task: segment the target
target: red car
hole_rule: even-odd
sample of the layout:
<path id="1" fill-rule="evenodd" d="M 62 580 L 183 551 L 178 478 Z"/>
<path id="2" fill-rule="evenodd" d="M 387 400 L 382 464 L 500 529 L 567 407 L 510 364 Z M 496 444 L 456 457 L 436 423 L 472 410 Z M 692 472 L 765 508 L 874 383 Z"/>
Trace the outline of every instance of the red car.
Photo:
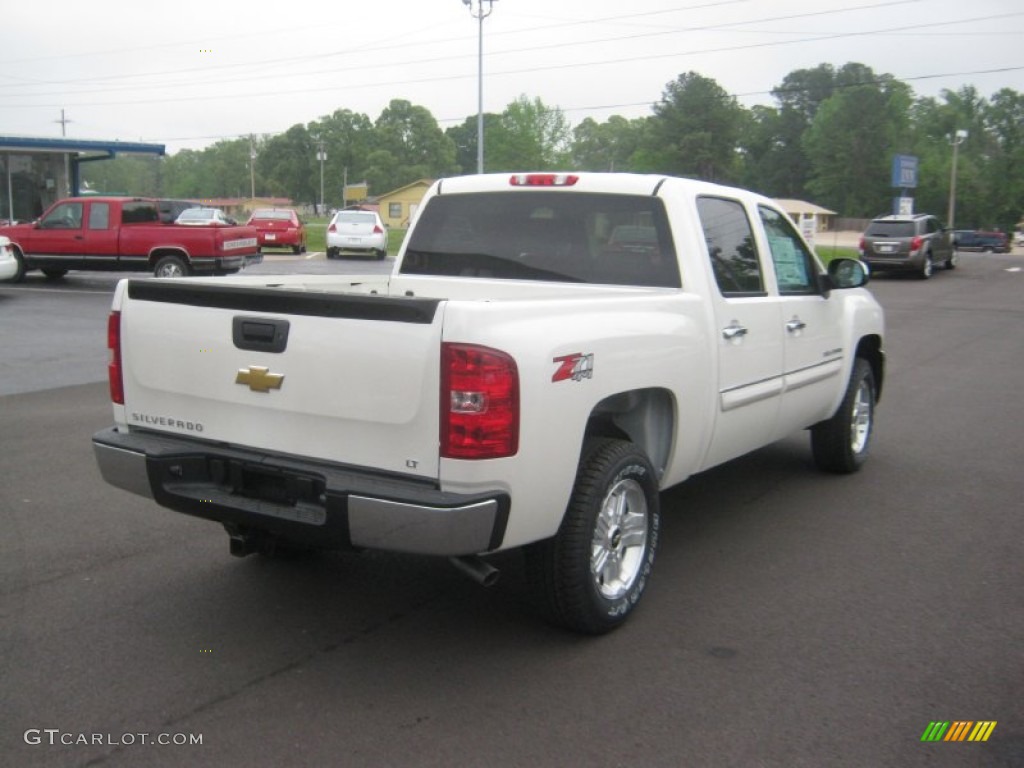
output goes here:
<path id="1" fill-rule="evenodd" d="M 260 248 L 273 247 L 290 247 L 295 254 L 306 252 L 306 231 L 303 223 L 293 209 L 256 209 L 249 218 L 247 225 L 255 227 L 257 231 L 258 244 Z"/>

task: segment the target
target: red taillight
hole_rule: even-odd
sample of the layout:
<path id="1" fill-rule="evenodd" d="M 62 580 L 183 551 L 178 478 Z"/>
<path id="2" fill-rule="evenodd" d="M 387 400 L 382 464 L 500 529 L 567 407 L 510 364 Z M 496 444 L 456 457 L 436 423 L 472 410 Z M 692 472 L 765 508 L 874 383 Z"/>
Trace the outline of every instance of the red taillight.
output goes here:
<path id="1" fill-rule="evenodd" d="M 518 448 L 519 416 L 519 391 L 517 366 L 512 357 L 503 352 L 485 347 L 465 344 L 444 343 L 442 347 L 441 416 L 440 452 L 442 457 L 461 459 L 490 459 L 516 455 Z"/>
<path id="2" fill-rule="evenodd" d="M 923 244 L 923 239 L 919 236 L 915 236 L 912 240 L 910 244 L 910 249 L 912 253 L 921 249 Z"/>
<path id="3" fill-rule="evenodd" d="M 110 396 L 113 403 L 124 405 L 123 372 L 121 354 L 121 313 L 113 310 L 108 317 L 107 336 L 107 345 L 110 352 L 110 359 L 108 365 L 108 373 Z"/>
<path id="4" fill-rule="evenodd" d="M 865 237 L 862 236 L 859 240 L 858 246 L 858 250 L 862 255 L 865 251 L 865 241 L 866 243 Z"/>
<path id="5" fill-rule="evenodd" d="M 509 183 L 513 186 L 573 186 L 578 180 L 578 176 L 570 174 L 518 174 L 510 177 Z"/>
<path id="6" fill-rule="evenodd" d="M 373 233 L 376 234 L 383 234 L 384 230 L 379 226 L 375 225 L 373 229 Z"/>
<path id="7" fill-rule="evenodd" d="M 336 225 L 333 223 L 331 223 L 328 228 L 328 232 L 334 233 L 338 230 L 336 230 Z"/>

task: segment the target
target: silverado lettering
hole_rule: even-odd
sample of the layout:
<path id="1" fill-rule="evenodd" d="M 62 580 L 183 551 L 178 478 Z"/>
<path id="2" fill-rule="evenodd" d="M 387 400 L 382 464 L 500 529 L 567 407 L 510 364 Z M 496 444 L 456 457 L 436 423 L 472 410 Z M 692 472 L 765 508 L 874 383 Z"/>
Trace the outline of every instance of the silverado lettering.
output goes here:
<path id="1" fill-rule="evenodd" d="M 485 555 L 521 548 L 529 581 L 546 616 L 560 625 L 585 633 L 606 633 L 629 618 L 651 580 L 661 527 L 660 492 L 693 475 L 806 429 L 816 466 L 832 473 L 854 473 L 867 459 L 885 368 L 883 311 L 866 288 L 868 270 L 856 259 L 835 259 L 826 268 L 776 203 L 752 192 L 693 180 L 653 175 L 523 173 L 440 179 L 428 190 L 389 275 L 287 275 L 210 278 L 199 288 L 188 280 L 121 281 L 114 295 L 108 331 L 114 425 L 92 437 L 99 468 L 107 481 L 175 511 L 223 524 L 235 556 L 295 547 L 386 550 L 449 557 L 458 568 L 486 585 L 498 574 Z M 288 372 L 288 385 L 271 393 L 234 384 L 238 373 L 257 368 Z M 276 347 L 236 332 L 244 322 L 290 331 Z M 187 408 L 191 421 L 154 416 Z"/>

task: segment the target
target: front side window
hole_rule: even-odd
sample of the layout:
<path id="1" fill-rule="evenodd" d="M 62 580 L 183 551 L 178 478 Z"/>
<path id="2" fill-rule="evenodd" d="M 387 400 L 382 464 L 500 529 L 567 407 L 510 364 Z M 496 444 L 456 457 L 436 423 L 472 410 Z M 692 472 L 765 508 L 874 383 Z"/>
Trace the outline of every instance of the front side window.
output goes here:
<path id="1" fill-rule="evenodd" d="M 40 228 L 47 229 L 78 229 L 82 228 L 83 204 L 79 202 L 68 202 L 59 204 L 46 215 L 40 222 Z"/>
<path id="2" fill-rule="evenodd" d="M 401 270 L 402 274 L 433 275 L 677 288 L 681 285 L 677 259 L 662 200 L 649 196 L 558 191 L 511 191 L 480 194 L 452 194 L 433 197 L 424 207 L 411 236 Z"/>
<path id="3" fill-rule="evenodd" d="M 788 217 L 773 209 L 760 205 L 759 212 L 766 233 L 780 294 L 813 294 L 818 292 L 817 279 L 817 269 L 813 256 L 800 238 Z"/>
<path id="4" fill-rule="evenodd" d="M 764 285 L 760 261 L 751 226 L 744 207 L 739 201 L 714 197 L 699 197 L 696 202 L 703 230 L 713 273 L 722 296 L 764 295 Z"/>

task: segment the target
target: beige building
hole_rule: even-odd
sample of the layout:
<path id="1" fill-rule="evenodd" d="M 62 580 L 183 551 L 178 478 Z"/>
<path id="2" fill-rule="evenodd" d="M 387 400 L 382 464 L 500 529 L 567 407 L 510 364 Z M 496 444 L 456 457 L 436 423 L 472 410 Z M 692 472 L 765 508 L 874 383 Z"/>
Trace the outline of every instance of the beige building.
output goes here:
<path id="1" fill-rule="evenodd" d="M 790 199 L 775 199 L 774 202 L 780 206 L 803 232 L 820 233 L 832 231 L 838 216 L 836 212 L 806 201 Z"/>
<path id="2" fill-rule="evenodd" d="M 402 229 L 408 228 L 411 220 L 427 190 L 434 181 L 429 179 L 421 179 L 379 196 L 372 201 L 377 205 L 380 217 L 389 228 Z"/>

